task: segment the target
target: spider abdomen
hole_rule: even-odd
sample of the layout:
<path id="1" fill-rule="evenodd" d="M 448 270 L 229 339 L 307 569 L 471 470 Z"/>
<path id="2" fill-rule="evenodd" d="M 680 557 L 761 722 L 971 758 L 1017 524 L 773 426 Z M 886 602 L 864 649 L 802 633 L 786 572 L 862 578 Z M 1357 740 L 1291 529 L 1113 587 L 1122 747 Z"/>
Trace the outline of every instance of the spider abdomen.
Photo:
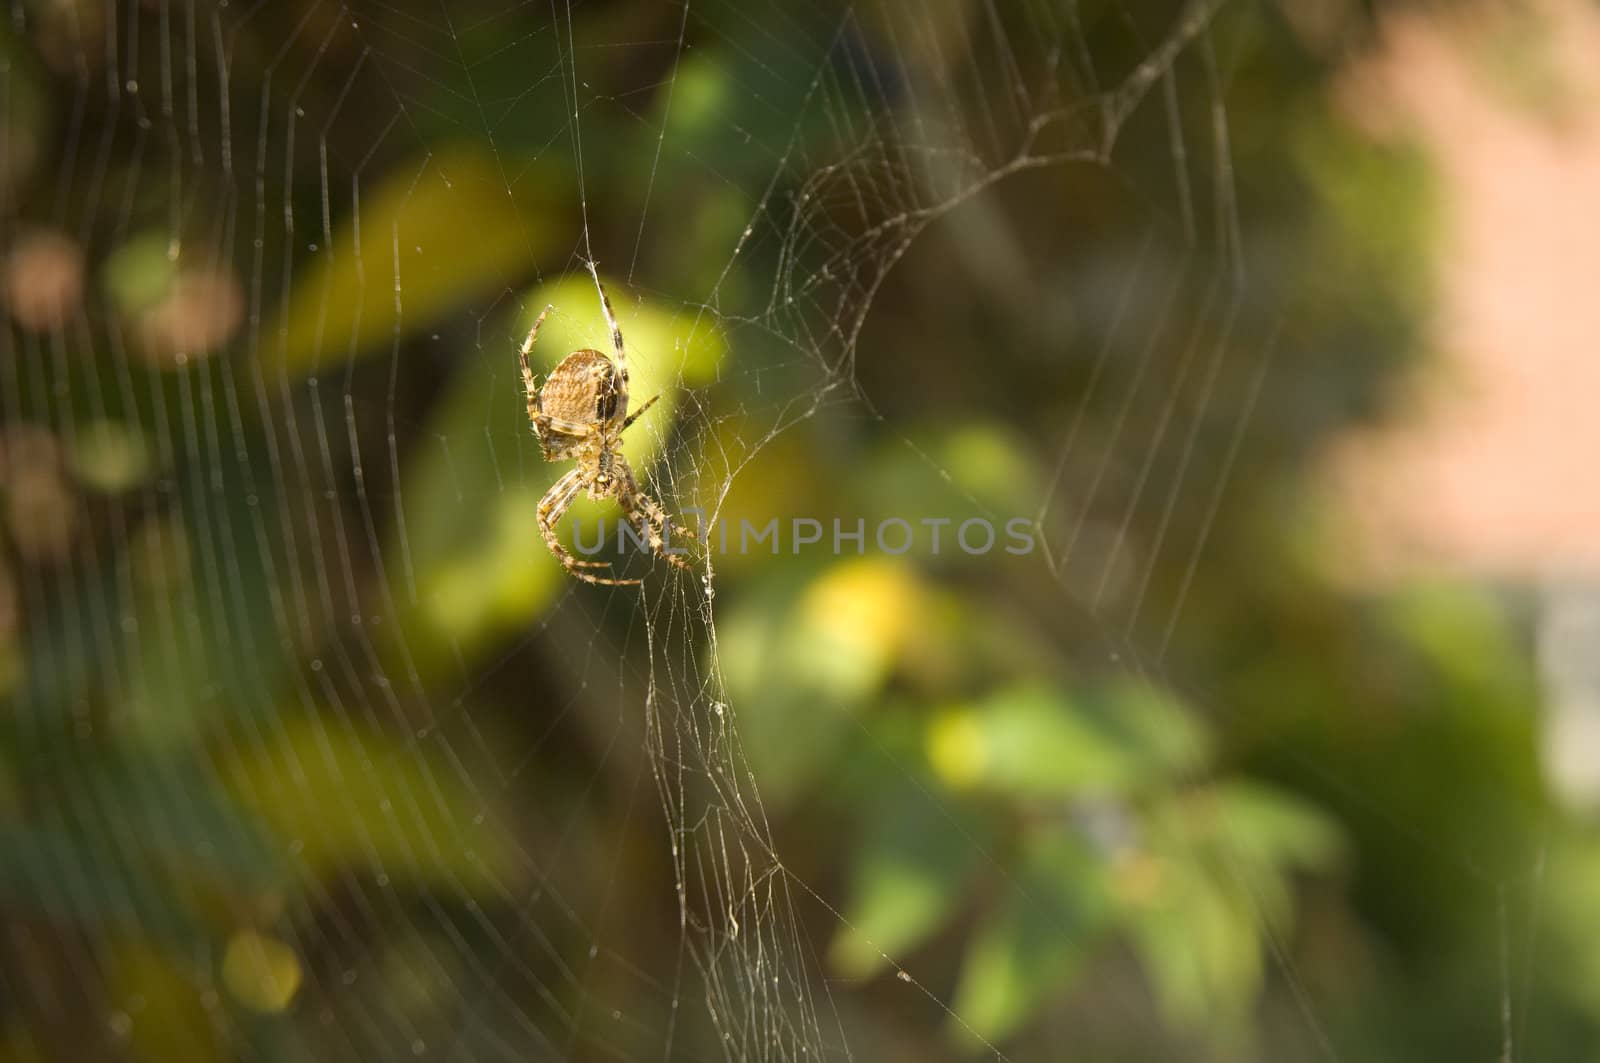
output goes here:
<path id="1" fill-rule="evenodd" d="M 580 349 L 569 354 L 550 374 L 539 393 L 541 412 L 554 419 L 582 424 L 608 421 L 615 415 L 618 397 L 614 366 L 610 359 L 600 352 L 592 349 Z"/>

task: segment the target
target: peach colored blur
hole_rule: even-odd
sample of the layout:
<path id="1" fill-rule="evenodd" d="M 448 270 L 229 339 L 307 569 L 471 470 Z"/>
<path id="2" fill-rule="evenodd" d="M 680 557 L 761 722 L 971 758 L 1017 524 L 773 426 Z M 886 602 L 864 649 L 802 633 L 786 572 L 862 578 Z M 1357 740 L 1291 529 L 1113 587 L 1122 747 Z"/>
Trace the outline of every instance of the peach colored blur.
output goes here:
<path id="1" fill-rule="evenodd" d="M 1441 198 L 1442 233 L 1436 256 L 1438 298 L 1429 327 L 1430 357 L 1400 398 L 1393 425 L 1345 440 L 1332 465 L 1341 505 L 1355 519 L 1365 575 L 1388 577 L 1430 569 L 1527 579 L 1600 569 L 1600 61 L 1600 10 L 1582 0 L 1545 0 L 1399 14 L 1386 19 L 1377 51 L 1353 67 L 1340 96 L 1353 118 L 1380 136 L 1404 136 L 1422 144 L 1431 158 Z"/>

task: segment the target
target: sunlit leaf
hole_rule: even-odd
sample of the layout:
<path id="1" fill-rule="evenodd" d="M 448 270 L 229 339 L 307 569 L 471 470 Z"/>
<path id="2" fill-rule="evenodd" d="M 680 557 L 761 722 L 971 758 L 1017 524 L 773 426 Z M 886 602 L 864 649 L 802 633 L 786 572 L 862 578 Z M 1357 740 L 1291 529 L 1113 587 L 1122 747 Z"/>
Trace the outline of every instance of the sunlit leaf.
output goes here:
<path id="1" fill-rule="evenodd" d="M 1040 796 L 1122 792 L 1185 766 L 1201 754 L 1202 734 L 1180 706 L 1153 687 L 1128 685 L 1075 696 L 1054 688 L 1034 685 L 1006 688 L 973 705 L 953 708 L 933 719 L 927 737 L 927 754 L 936 771 L 952 786 L 980 785 L 1023 796 Z"/>
<path id="2" fill-rule="evenodd" d="M 1382 602 L 1382 616 L 1389 626 L 1430 661 L 1445 676 L 1480 696 L 1514 705 L 1533 695 L 1530 670 L 1503 605 L 1482 589 L 1460 584 L 1422 584 L 1405 588 Z"/>
<path id="3" fill-rule="evenodd" d="M 806 590 L 798 605 L 794 624 L 783 644 L 784 674 L 825 696 L 849 702 L 859 699 L 876 689 L 884 680 L 919 617 L 922 599 L 913 569 L 903 563 L 882 557 L 845 560 L 831 566 Z"/>
<path id="4" fill-rule="evenodd" d="M 422 575 L 420 591 L 428 617 L 437 631 L 459 640 L 469 640 L 487 630 L 513 626 L 534 615 L 557 587 L 562 573 L 537 537 L 538 494 L 527 487 L 511 487 L 491 505 L 482 538 L 471 551 L 443 560 Z"/>
<path id="5" fill-rule="evenodd" d="M 791 597 L 772 588 L 732 609 L 720 626 L 719 653 L 731 693 L 739 706 L 738 726 L 742 744 L 761 785 L 764 799 L 782 805 L 810 784 L 839 749 L 850 706 L 836 700 L 818 698 L 781 669 L 784 641 L 787 636 Z"/>
<path id="6" fill-rule="evenodd" d="M 1340 837 L 1334 825 L 1324 816 L 1289 795 L 1255 782 L 1233 780 L 1175 796 L 1151 811 L 1142 836 L 1143 848 L 1128 850 L 1118 862 L 1117 880 L 1127 927 L 1169 1020 L 1226 1038 L 1238 1032 L 1261 987 L 1267 934 L 1285 930 L 1293 904 L 1292 873 L 1328 866 L 1340 850 Z"/>
<path id="7" fill-rule="evenodd" d="M 363 189 L 358 217 L 345 217 L 334 231 L 332 244 L 301 265 L 283 318 L 263 331 L 264 359 L 290 375 L 310 374 L 367 354 L 392 340 L 397 328 L 409 332 L 429 325 L 470 298 L 531 270 L 546 252 L 572 230 L 574 221 L 561 213 L 567 182 L 562 170 L 536 167 L 513 187 L 530 190 L 526 201 L 512 195 L 494 157 L 477 144 L 466 142 L 436 150 L 413 165 L 395 167 L 383 181 Z"/>
<path id="8" fill-rule="evenodd" d="M 258 1013 L 273 1014 L 286 1010 L 298 992 L 303 976 L 300 959 L 292 948 L 277 938 L 252 930 L 245 930 L 235 934 L 227 943 L 222 962 L 222 979 L 232 996 L 247 1008 Z"/>
<path id="9" fill-rule="evenodd" d="M 926 738 L 926 754 L 935 774 L 949 786 L 958 789 L 975 785 L 983 779 L 989 765 L 988 739 L 976 713 L 962 710 L 942 712 L 930 723 Z"/>
<path id="10" fill-rule="evenodd" d="M 995 425 L 976 422 L 961 426 L 944 434 L 937 444 L 941 471 L 949 474 L 951 485 L 957 490 L 978 498 L 989 508 L 1007 517 L 1029 515 L 1039 496 L 1037 477 L 1021 441 Z"/>
<path id="11" fill-rule="evenodd" d="M 1220 843 L 1233 858 L 1282 869 L 1314 869 L 1328 866 L 1341 852 L 1344 842 L 1335 823 L 1325 813 L 1293 795 L 1260 783 L 1232 779 L 1212 786 L 1205 797 L 1214 806 L 1205 813 Z"/>
<path id="12" fill-rule="evenodd" d="M 1260 920 L 1249 896 L 1239 889 L 1230 889 L 1225 879 L 1182 855 L 1156 861 L 1148 874 L 1152 881 L 1128 916 L 1127 929 L 1167 1020 L 1224 1038 L 1235 1033 L 1261 985 L 1264 942 L 1260 934 Z"/>
<path id="13" fill-rule="evenodd" d="M 853 559 L 830 566 L 803 586 L 777 585 L 731 611 L 721 626 L 719 653 L 729 689 L 738 704 L 741 737 L 768 797 L 782 801 L 816 779 L 838 753 L 853 714 L 881 691 L 932 606 L 912 567 L 891 559 Z"/>
<path id="14" fill-rule="evenodd" d="M 1097 715 L 1152 771 L 1176 776 L 1198 767 L 1208 753 L 1207 732 L 1192 710 L 1169 689 L 1146 679 L 1122 678 L 1102 684 L 1095 699 Z"/>
<path id="15" fill-rule="evenodd" d="M 1293 872 L 1328 868 L 1341 850 L 1341 838 L 1335 825 L 1323 814 L 1283 793 L 1252 783 L 1233 781 L 1212 786 L 1187 798 L 1190 812 L 1184 834 L 1175 840 L 1176 853 L 1194 859 L 1208 858 L 1208 865 L 1234 892 L 1245 891 L 1259 921 L 1272 928 L 1286 928 L 1292 915 L 1294 895 Z"/>
<path id="16" fill-rule="evenodd" d="M 1600 896 L 1600 840 L 1588 832 L 1555 840 L 1540 858 L 1542 874 L 1536 884 L 1548 925 L 1565 927 L 1564 933 L 1549 940 L 1545 964 L 1559 976 L 1554 981 L 1562 993 L 1580 1004 L 1590 1015 L 1600 1015 L 1600 922 L 1593 919 L 1595 897 Z"/>

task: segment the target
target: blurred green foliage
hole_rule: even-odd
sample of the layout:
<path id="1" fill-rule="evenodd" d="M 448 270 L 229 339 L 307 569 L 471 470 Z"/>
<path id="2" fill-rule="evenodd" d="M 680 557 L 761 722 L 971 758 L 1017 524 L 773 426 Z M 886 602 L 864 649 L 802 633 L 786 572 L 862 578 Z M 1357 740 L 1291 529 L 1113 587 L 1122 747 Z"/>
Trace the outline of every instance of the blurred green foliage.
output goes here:
<path id="1" fill-rule="evenodd" d="M 715 772 L 661 738 L 686 715 L 732 724 L 787 874 L 828 906 L 795 905 L 798 974 L 825 989 L 841 1039 L 872 1059 L 965 1056 L 996 1046 L 1010 1058 L 1280 1058 L 1455 1059 L 1497 1052 L 1508 1002 L 1528 1044 L 1557 1047 L 1600 1031 L 1596 839 L 1548 801 L 1536 756 L 1535 685 L 1516 597 L 1452 584 L 1351 592 L 1309 518 L 1315 462 L 1340 431 L 1378 418 L 1417 350 L 1436 248 L 1435 194 L 1421 153 L 1350 129 L 1331 99 L 1339 58 L 1311 46 L 1274 11 L 1231 7 L 1122 127 L 1105 164 L 1019 171 L 890 251 L 873 242 L 951 175 L 1005 162 L 983 153 L 1010 130 L 988 105 L 1032 83 L 1086 93 L 1043 52 L 932 68 L 989 17 L 976 3 L 927 13 L 917 42 L 893 34 L 906 10 L 741 12 L 617 2 L 551 19 L 540 6 L 453 5 L 446 35 L 399 8 L 271 4 L 228 26 L 227 119 L 212 95 L 194 104 L 199 138 L 99 91 L 99 38 L 180 41 L 164 7 L 72 4 L 78 23 L 31 4 L 1 32 L 9 154 L 0 163 L 7 230 L 54 226 L 83 246 L 83 295 L 51 329 L 7 324 L 0 670 L 0 1060 L 661 1055 L 710 1059 L 720 1032 L 689 1010 L 727 988 L 684 962 L 694 887 L 679 850 L 703 824 L 649 815 L 651 777 L 670 802 Z M 535 507 L 557 475 L 529 436 L 514 349 L 537 312 L 554 303 L 533 357 L 542 372 L 573 348 L 610 346 L 577 256 L 594 250 L 631 349 L 634 399 L 662 398 L 629 434 L 629 458 L 676 513 L 696 503 L 720 519 L 1022 515 L 1063 558 L 935 551 L 925 536 L 904 557 L 754 552 L 716 557 L 714 614 L 695 589 L 607 592 L 574 585 L 538 541 Z M 1170 5 L 1083 4 L 1072 32 L 1110 85 L 1148 58 L 1173 23 Z M 156 326 L 197 260 L 238 287 L 239 318 L 209 347 L 163 350 Z M 28 545 L 23 505 L 66 497 L 79 523 L 60 553 Z M 1229 122 L 1228 166 L 1175 155 L 1174 144 L 1206 145 L 1219 112 Z M 145 99 L 176 67 L 150 48 L 127 60 Z M 1071 100 L 1041 140 L 1103 133 Z M 18 460 L 22 428 L 53 438 L 56 458 Z M 182 148 L 166 155 L 135 132 L 152 120 Z M 1222 202 L 1220 226 L 1194 221 L 1201 192 Z M 590 526 L 614 508 L 582 501 L 572 515 Z M 1021 42 L 1034 24 L 1007 11 L 1002 31 Z M 746 1004 L 787 1014 L 752 983 Z"/>

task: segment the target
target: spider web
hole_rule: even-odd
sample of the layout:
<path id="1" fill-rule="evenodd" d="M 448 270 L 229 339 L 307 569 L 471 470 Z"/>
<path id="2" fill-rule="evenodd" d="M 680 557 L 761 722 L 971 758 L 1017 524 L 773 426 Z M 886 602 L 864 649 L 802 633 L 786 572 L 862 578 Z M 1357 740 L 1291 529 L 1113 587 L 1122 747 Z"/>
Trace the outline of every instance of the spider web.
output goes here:
<path id="1" fill-rule="evenodd" d="M 19 576 L 33 671 L 15 703 L 21 747 L 71 778 L 96 777 L 55 826 L 106 825 L 104 852 L 41 847 L 19 874 L 122 919 L 158 925 L 170 906 L 140 883 L 151 851 L 214 859 L 246 883 L 291 871 L 232 922 L 269 925 L 297 957 L 313 1030 L 273 1052 L 483 1058 L 876 1058 L 864 1012 L 909 1007 L 1003 1055 L 955 1006 L 949 976 L 879 950 L 895 977 L 888 993 L 838 980 L 825 957 L 828 936 L 850 925 L 844 889 L 798 860 L 744 737 L 721 632 L 751 561 L 698 551 L 691 577 L 633 555 L 617 562 L 642 588 L 580 587 L 544 558 L 531 507 L 557 475 L 527 433 L 514 350 L 535 312 L 556 304 L 535 358 L 609 345 L 586 269 L 596 259 L 629 342 L 635 402 L 664 393 L 628 448 L 641 484 L 670 510 L 737 520 L 775 452 L 873 433 L 980 516 L 1026 516 L 1036 535 L 1034 606 L 1080 659 L 1138 678 L 1161 671 L 1273 361 L 1269 313 L 1246 301 L 1218 26 L 1254 17 L 1202 0 L 1151 12 L 1111 4 L 759 6 L 695 0 L 663 16 L 562 4 L 32 4 L 17 0 L 7 16 L 10 41 L 31 43 L 76 91 L 58 104 L 63 166 L 45 222 L 91 249 L 122 249 L 98 278 L 121 311 L 77 311 L 7 353 L 6 421 L 50 423 L 70 445 L 120 423 L 149 449 L 150 481 L 98 504 L 94 532 L 69 559 Z M 918 325 L 874 318 L 880 292 L 907 277 L 975 307 L 972 331 L 926 351 L 929 361 L 986 357 L 984 345 L 1026 344 L 1042 377 L 1072 343 L 1075 387 L 1046 432 L 1027 512 L 1005 513 L 916 422 L 881 355 Z M 68 959 L 115 1042 L 136 1037 L 152 1004 L 116 995 L 128 950 L 91 943 Z M 1084 189 L 1143 215 L 1120 272 L 1074 273 L 1072 241 L 1098 239 Z M 212 1031 L 226 1031 L 227 960 L 173 928 Z M 140 277 L 159 272 L 209 295 L 167 344 Z M 238 324 L 222 354 L 197 340 L 214 277 L 237 278 Z M 1125 140 L 1164 147 L 1172 170 L 1154 186 L 1118 163 Z M 0 88 L 8 116 L 26 111 L 37 75 L 14 46 Z M 219 788 L 257 814 L 206 842 Z M 49 1012 L 48 979 L 11 975 L 5 993 Z M 103 739 L 128 734 L 169 757 L 160 773 Z M 45 153 L 13 124 L 0 172 Z M 595 756 L 583 765 L 549 759 L 576 734 Z M 715 206 L 688 214 L 684 188 L 718 189 Z M 719 87 L 700 56 L 716 47 L 731 65 Z M 601 827 L 617 847 L 594 853 L 577 840 Z M 1017 216 L 1019 188 L 1048 215 Z M 270 968 L 270 946 L 248 939 L 245 951 Z M 888 750 L 874 770 L 913 773 Z M 1306 1041 L 1322 1037 L 1315 1011 L 1303 1009 Z"/>

